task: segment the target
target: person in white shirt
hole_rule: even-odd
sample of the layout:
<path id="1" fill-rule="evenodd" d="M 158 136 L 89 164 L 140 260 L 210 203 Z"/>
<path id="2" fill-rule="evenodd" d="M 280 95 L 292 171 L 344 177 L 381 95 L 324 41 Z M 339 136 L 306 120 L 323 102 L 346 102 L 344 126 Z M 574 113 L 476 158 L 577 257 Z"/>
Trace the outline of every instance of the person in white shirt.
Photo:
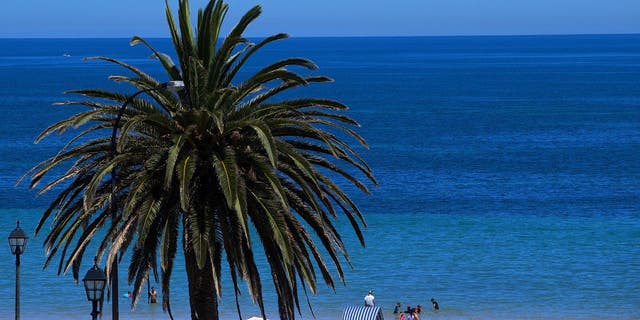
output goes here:
<path id="1" fill-rule="evenodd" d="M 375 304 L 375 298 L 373 295 L 372 290 L 370 290 L 366 296 L 364 298 L 364 302 L 365 306 L 374 306 Z"/>

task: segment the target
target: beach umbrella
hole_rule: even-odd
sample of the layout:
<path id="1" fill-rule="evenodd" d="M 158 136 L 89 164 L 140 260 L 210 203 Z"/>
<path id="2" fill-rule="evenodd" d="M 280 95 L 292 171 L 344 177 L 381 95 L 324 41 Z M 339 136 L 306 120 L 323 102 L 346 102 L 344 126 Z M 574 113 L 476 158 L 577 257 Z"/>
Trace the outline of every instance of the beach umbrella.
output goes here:
<path id="1" fill-rule="evenodd" d="M 380 306 L 347 306 L 344 310 L 342 320 L 385 320 Z"/>

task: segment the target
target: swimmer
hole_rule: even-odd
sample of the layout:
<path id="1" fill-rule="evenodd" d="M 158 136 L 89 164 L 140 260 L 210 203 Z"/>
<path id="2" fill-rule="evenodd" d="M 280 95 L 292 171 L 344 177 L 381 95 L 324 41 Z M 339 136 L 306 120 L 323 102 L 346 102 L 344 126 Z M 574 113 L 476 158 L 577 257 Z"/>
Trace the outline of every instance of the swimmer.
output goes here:
<path id="1" fill-rule="evenodd" d="M 439 310 L 439 305 L 437 301 L 433 298 L 430 299 L 432 300 L 430 300 L 433 306 L 433 310 L 435 311 Z"/>

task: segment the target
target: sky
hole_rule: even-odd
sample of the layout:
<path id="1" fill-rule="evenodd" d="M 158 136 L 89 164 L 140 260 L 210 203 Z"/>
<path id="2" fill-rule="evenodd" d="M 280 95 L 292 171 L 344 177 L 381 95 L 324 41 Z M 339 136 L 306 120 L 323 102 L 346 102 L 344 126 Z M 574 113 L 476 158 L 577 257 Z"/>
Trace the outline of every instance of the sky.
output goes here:
<path id="1" fill-rule="evenodd" d="M 225 25 L 227 30 L 245 12 L 257 3 L 263 7 L 263 14 L 247 31 L 246 36 L 258 37 L 284 32 L 296 37 L 333 36 L 399 36 L 486 35 L 575 34 L 640 33 L 640 0 L 390 0 L 227 0 L 230 6 Z M 107 37 L 128 38 L 134 35 L 146 37 L 168 37 L 163 0 L 5 0 L 0 13 L 0 38 L 80 38 Z M 194 18 L 196 10 L 206 4 L 207 0 L 190 0 Z M 176 9 L 178 0 L 169 0 L 171 6 Z"/>

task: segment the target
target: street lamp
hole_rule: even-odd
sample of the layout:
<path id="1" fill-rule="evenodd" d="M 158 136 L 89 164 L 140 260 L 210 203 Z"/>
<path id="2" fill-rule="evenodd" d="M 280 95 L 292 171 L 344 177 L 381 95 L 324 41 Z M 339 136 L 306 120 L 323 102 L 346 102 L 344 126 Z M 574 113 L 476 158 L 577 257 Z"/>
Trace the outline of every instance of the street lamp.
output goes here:
<path id="1" fill-rule="evenodd" d="M 102 301 L 106 281 L 106 277 L 103 271 L 95 263 L 94 266 L 89 270 L 85 276 L 82 281 L 83 281 L 87 297 L 88 300 L 92 302 L 92 313 L 91 311 L 92 320 L 96 320 L 98 314 L 103 310 L 99 310 L 98 305 L 99 302 Z"/>
<path id="2" fill-rule="evenodd" d="M 28 238 L 25 232 L 21 229 L 19 225 L 19 221 L 17 221 L 17 226 L 10 234 L 8 238 L 11 251 L 12 254 L 16 256 L 16 276 L 15 299 L 15 319 L 18 320 L 20 319 L 20 275 L 19 271 L 20 261 L 20 256 L 24 251 L 26 244 Z"/>
<path id="3" fill-rule="evenodd" d="M 127 98 L 118 111 L 113 128 L 110 144 L 111 150 L 111 156 L 113 160 L 117 153 L 117 142 L 116 138 L 121 119 L 128 105 L 133 101 L 135 97 L 143 93 L 164 89 L 169 91 L 175 93 L 183 89 L 185 86 L 183 81 L 169 81 L 159 85 L 158 87 L 145 89 L 140 90 L 129 96 Z M 118 301 L 119 297 L 118 290 L 118 263 L 117 252 L 111 266 L 110 276 L 112 295 L 112 320 L 119 320 L 119 306 Z M 117 183 L 116 178 L 116 166 L 114 166 L 111 171 L 111 203 L 112 225 L 117 217 L 118 205 L 116 195 L 116 187 Z"/>

